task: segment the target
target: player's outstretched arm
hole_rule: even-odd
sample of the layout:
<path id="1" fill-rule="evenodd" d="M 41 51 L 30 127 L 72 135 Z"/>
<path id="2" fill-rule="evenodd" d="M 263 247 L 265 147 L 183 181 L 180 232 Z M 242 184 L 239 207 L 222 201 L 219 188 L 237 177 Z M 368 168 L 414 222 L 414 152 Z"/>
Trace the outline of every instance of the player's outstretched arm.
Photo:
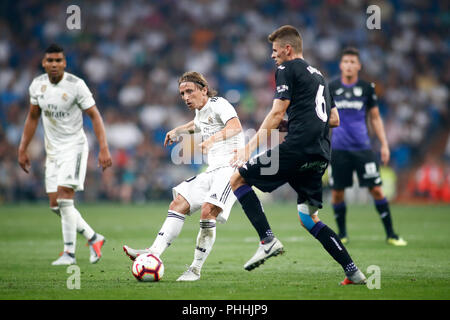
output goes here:
<path id="1" fill-rule="evenodd" d="M 369 117 L 370 123 L 375 133 L 381 144 L 381 150 L 380 148 L 381 155 L 381 159 L 384 165 L 388 164 L 390 157 L 390 152 L 389 147 L 385 133 L 383 121 L 380 115 L 378 106 L 374 106 L 369 111 Z"/>
<path id="2" fill-rule="evenodd" d="M 23 170 L 27 173 L 29 172 L 30 162 L 29 158 L 27 154 L 27 150 L 28 146 L 32 139 L 35 133 L 41 113 L 41 108 L 37 105 L 30 104 L 29 111 L 25 122 L 24 129 L 18 151 L 18 160 L 19 164 Z"/>
<path id="3" fill-rule="evenodd" d="M 277 129 L 284 118 L 286 111 L 290 104 L 290 100 L 284 99 L 274 99 L 272 109 L 265 118 L 258 131 L 252 138 L 244 148 L 235 151 L 235 154 L 230 163 L 233 167 L 238 167 L 243 165 L 250 157 L 253 152 L 259 145 L 260 141 L 265 141 L 261 138 L 264 136 L 270 136 L 272 129 Z"/>
<path id="4" fill-rule="evenodd" d="M 232 137 L 241 132 L 242 132 L 242 127 L 240 121 L 237 117 L 233 117 L 227 121 L 225 126 L 224 128 L 213 135 L 199 145 L 203 153 L 207 153 L 211 147 L 214 143 L 228 139 Z"/>
<path id="5" fill-rule="evenodd" d="M 112 161 L 108 145 L 107 143 L 106 134 L 102 118 L 98 109 L 95 105 L 85 110 L 88 115 L 92 121 L 93 126 L 95 134 L 99 143 L 99 149 L 100 147 L 98 163 L 102 168 L 104 170 L 112 165 Z"/>
<path id="6" fill-rule="evenodd" d="M 246 147 L 247 147 L 250 154 L 259 146 L 260 141 L 266 141 L 262 140 L 262 136 L 270 136 L 272 129 L 277 129 L 284 118 L 286 111 L 290 104 L 290 100 L 283 99 L 274 99 L 272 109 L 265 118 L 258 131 L 249 142 Z"/>
<path id="7" fill-rule="evenodd" d="M 169 131 L 166 135 L 164 143 L 164 147 L 165 147 L 174 143 L 181 134 L 193 134 L 195 131 L 195 127 L 194 120 L 191 121 L 183 125 L 177 127 Z"/>

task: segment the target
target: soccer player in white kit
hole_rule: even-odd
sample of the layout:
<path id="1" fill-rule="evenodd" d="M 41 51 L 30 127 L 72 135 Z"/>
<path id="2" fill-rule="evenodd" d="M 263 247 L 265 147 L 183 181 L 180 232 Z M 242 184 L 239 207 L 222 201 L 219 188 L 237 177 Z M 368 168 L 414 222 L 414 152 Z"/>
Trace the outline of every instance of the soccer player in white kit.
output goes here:
<path id="1" fill-rule="evenodd" d="M 112 163 L 102 119 L 91 93 L 83 80 L 65 71 L 66 61 L 63 50 L 60 46 L 53 44 L 48 47 L 41 64 L 47 73 L 35 78 L 29 87 L 30 101 L 30 106 L 18 152 L 18 161 L 23 170 L 28 173 L 30 168 L 30 160 L 27 154 L 27 148 L 35 133 L 41 113 L 45 136 L 46 163 L 45 168 L 45 186 L 49 197 L 51 210 L 61 216 L 64 253 L 51 265 L 70 265 L 76 263 L 75 254 L 77 231 L 88 240 L 90 251 L 90 263 L 96 263 L 101 257 L 101 249 L 105 241 L 104 236 L 95 232 L 86 222 L 74 205 L 74 199 L 75 191 L 83 191 L 88 155 L 88 142 L 83 129 L 82 111 L 86 112 L 92 121 L 93 127 L 100 146 L 99 159 L 99 164 L 105 171 Z"/>
<path id="2" fill-rule="evenodd" d="M 180 233 L 184 223 L 186 215 L 190 215 L 201 208 L 200 227 L 197 239 L 193 263 L 176 281 L 195 281 L 200 279 L 201 268 L 212 249 L 216 236 L 216 222 L 225 223 L 236 199 L 231 189 L 229 182 L 231 176 L 235 169 L 229 165 L 235 149 L 244 146 L 244 137 L 239 119 L 233 106 L 224 98 L 215 96 L 216 92 L 211 89 L 203 76 L 196 72 L 187 72 L 178 79 L 179 89 L 181 97 L 190 110 L 195 110 L 195 119 L 168 132 L 165 138 L 165 146 L 172 144 L 183 134 L 190 134 L 200 131 L 203 141 L 200 145 L 202 152 L 207 154 L 208 166 L 205 172 L 190 178 L 173 188 L 173 195 L 174 199 L 169 206 L 168 215 L 151 247 L 143 250 L 133 249 L 125 245 L 123 248 L 126 254 L 133 260 L 140 254 L 151 253 L 159 257 Z"/>

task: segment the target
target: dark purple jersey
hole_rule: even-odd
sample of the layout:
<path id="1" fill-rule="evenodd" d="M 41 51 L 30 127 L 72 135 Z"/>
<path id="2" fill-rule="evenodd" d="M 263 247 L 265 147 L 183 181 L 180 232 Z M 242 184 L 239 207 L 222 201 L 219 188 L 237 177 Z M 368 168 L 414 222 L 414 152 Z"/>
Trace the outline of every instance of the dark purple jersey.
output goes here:
<path id="1" fill-rule="evenodd" d="M 332 149 L 339 150 L 347 150 L 351 151 L 371 149 L 366 120 L 367 112 L 377 105 L 377 97 L 374 90 L 375 84 L 360 80 L 351 85 L 344 85 L 339 78 L 329 83 L 330 94 L 334 97 L 335 105 L 338 109 L 340 120 L 340 126 L 333 129 L 331 143 Z"/>

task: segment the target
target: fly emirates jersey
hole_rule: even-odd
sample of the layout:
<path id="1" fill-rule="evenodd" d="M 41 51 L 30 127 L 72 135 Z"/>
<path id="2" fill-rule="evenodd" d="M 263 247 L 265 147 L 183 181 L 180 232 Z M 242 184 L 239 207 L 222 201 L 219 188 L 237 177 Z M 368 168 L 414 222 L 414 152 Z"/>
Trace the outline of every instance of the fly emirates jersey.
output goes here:
<path id="1" fill-rule="evenodd" d="M 225 128 L 227 121 L 233 118 L 237 118 L 237 114 L 233 106 L 225 99 L 221 97 L 210 97 L 205 106 L 200 110 L 195 110 L 195 119 L 194 117 L 195 130 L 201 132 L 202 140 L 203 142 L 218 132 Z M 208 162 L 207 172 L 221 167 L 231 166 L 229 165 L 233 155 L 233 151 L 244 147 L 244 134 L 241 132 L 231 137 L 214 143 L 207 154 Z"/>
<path id="2" fill-rule="evenodd" d="M 56 84 L 51 83 L 47 74 L 36 77 L 32 82 L 29 88 L 30 99 L 30 103 L 39 106 L 42 112 L 42 118 L 45 135 L 45 147 L 47 155 L 54 156 L 61 152 L 82 146 L 87 143 L 87 139 L 83 129 L 83 122 L 82 111 L 94 106 L 95 104 L 92 94 L 83 80 L 69 73 L 65 72 L 62 79 Z"/>

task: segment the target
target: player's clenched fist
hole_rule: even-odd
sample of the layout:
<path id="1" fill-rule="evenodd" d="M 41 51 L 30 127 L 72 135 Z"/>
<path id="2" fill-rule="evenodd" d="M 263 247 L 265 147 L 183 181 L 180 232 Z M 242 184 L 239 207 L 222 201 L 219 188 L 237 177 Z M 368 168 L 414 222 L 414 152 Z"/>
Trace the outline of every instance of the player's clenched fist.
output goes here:
<path id="1" fill-rule="evenodd" d="M 104 149 L 106 150 L 100 150 L 99 154 L 98 165 L 100 168 L 101 166 L 103 171 L 109 167 L 112 166 L 112 159 L 110 153 L 108 149 Z"/>

